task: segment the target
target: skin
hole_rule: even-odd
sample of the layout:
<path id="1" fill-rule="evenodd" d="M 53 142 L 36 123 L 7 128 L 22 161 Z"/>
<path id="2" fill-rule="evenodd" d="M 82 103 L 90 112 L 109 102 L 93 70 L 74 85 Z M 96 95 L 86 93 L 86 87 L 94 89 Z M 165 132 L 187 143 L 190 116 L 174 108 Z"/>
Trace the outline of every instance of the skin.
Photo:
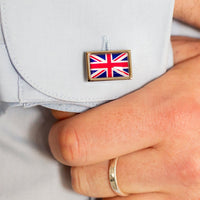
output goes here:
<path id="1" fill-rule="evenodd" d="M 72 166 L 71 171 L 73 189 L 77 192 L 84 195 L 103 198 L 106 200 L 200 200 L 200 194 L 200 86 L 200 81 L 199 77 L 200 71 L 200 41 L 196 39 L 181 37 L 173 37 L 172 41 L 174 53 L 175 66 L 162 76 L 136 91 L 119 99 L 90 110 L 81 114 L 67 113 L 52 111 L 53 115 L 59 120 L 52 128 L 49 135 L 49 143 L 53 154 L 56 159 L 63 164 Z M 200 21 L 198 16 L 200 12 L 200 1 L 194 0 L 177 0 L 175 6 L 175 12 L 174 16 L 178 19 L 196 27 L 200 28 Z M 119 157 L 117 168 L 117 177 L 121 190 L 130 194 L 128 197 L 117 197 L 111 189 L 108 180 L 108 174 L 109 160 L 116 157 Z"/>
<path id="2" fill-rule="evenodd" d="M 200 1 L 198 0 L 175 0 L 174 18 L 175 18 L 181 21 L 197 28 L 200 28 L 199 12 L 200 10 Z"/>

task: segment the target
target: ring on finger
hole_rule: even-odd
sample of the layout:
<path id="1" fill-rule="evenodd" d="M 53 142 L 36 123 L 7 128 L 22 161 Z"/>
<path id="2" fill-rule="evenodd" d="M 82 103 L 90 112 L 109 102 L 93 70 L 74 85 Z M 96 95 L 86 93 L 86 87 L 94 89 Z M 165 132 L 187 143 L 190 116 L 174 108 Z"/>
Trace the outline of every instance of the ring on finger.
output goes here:
<path id="1" fill-rule="evenodd" d="M 117 179 L 117 166 L 118 158 L 119 157 L 115 158 L 111 160 L 110 159 L 109 174 L 109 179 L 110 185 L 115 194 L 117 194 L 119 196 L 128 196 L 129 194 L 123 192 L 119 187 Z"/>

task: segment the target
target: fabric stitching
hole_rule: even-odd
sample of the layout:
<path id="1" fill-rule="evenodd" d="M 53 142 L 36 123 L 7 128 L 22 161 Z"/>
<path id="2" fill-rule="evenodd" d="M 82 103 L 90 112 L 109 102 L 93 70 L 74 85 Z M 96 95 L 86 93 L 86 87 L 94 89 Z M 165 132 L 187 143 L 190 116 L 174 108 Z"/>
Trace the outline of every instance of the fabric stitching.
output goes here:
<path id="1" fill-rule="evenodd" d="M 16 56 L 14 55 L 14 51 L 12 43 L 10 39 L 8 24 L 7 18 L 6 15 L 6 0 L 3 0 L 2 3 L 2 7 L 1 5 L 3 15 L 2 19 L 3 29 L 3 33 L 5 29 L 6 34 L 5 37 L 7 38 L 6 43 L 10 43 L 9 48 L 7 44 L 6 46 L 9 54 L 10 51 L 8 50 L 11 49 L 12 53 L 13 54 L 9 56 L 12 57 L 13 66 L 17 67 L 16 70 L 22 75 L 21 73 L 23 73 L 23 77 L 32 85 L 33 85 L 40 90 L 41 90 L 42 93 L 46 94 L 55 98 L 55 97 L 63 99 L 65 99 L 67 98 L 71 100 L 82 101 L 99 101 L 112 100 L 120 97 L 118 95 L 110 97 L 109 99 L 106 97 L 105 96 L 101 98 L 90 97 L 88 98 L 76 98 L 69 96 L 59 94 L 54 92 L 48 91 L 40 86 L 32 80 L 33 79 L 29 77 L 20 65 L 18 61 L 17 60 Z M 20 73 L 19 71 L 20 69 Z"/>
<path id="2" fill-rule="evenodd" d="M 14 51 L 15 53 L 14 47 L 12 44 L 10 37 L 6 12 L 6 0 L 3 0 L 2 3 L 2 7 L 1 5 L 3 15 L 2 19 L 3 27 L 3 32 L 5 29 L 6 34 L 5 37 L 7 38 L 6 43 L 10 43 L 9 48 L 6 44 L 8 54 L 11 50 L 12 54 L 12 55 L 9 56 L 12 57 L 11 62 L 13 62 L 13 66 L 15 66 L 16 70 L 22 75 L 23 73 L 23 77 L 32 85 L 40 90 L 41 90 L 41 92 L 50 96 L 54 98 L 65 99 L 67 98 L 68 99 L 72 101 L 74 100 L 79 101 L 99 101 L 112 100 L 120 97 L 117 95 L 107 98 L 104 96 L 101 98 L 90 97 L 84 98 L 73 98 L 75 97 L 65 95 L 50 91 L 42 87 L 33 81 L 31 77 L 26 73 L 20 65 L 16 57 Z M 21 88 L 21 92 L 23 92 L 23 88 Z M 8 50 L 10 49 L 10 51 Z"/>

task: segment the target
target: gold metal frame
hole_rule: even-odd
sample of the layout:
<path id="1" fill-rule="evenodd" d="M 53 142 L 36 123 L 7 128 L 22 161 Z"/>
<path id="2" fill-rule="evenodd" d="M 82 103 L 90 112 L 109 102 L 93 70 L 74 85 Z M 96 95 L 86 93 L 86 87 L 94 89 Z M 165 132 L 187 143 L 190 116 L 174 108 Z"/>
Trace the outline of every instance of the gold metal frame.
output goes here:
<path id="1" fill-rule="evenodd" d="M 88 81 L 102 81 L 119 80 L 130 80 L 132 77 L 132 69 L 131 54 L 131 50 L 115 50 L 113 51 L 96 51 L 86 52 L 87 69 L 88 79 Z M 106 54 L 108 53 L 128 53 L 128 57 L 129 69 L 129 77 L 124 77 L 108 78 L 103 78 L 95 79 L 91 78 L 90 67 L 90 55 L 93 54 Z"/>

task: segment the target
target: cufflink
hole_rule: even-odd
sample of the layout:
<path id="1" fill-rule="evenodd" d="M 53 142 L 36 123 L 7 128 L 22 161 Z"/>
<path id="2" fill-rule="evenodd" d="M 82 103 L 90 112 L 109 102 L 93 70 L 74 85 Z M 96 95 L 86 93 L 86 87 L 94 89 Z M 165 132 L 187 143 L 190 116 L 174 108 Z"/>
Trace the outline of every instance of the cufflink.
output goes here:
<path id="1" fill-rule="evenodd" d="M 123 50 L 119 51 L 112 51 L 86 52 L 87 67 L 88 75 L 88 81 L 98 81 L 119 80 L 127 80 L 132 78 L 131 54 L 131 50 Z"/>

